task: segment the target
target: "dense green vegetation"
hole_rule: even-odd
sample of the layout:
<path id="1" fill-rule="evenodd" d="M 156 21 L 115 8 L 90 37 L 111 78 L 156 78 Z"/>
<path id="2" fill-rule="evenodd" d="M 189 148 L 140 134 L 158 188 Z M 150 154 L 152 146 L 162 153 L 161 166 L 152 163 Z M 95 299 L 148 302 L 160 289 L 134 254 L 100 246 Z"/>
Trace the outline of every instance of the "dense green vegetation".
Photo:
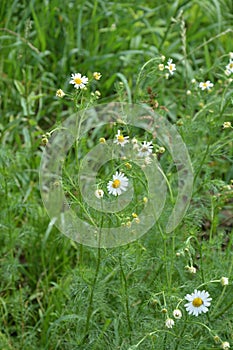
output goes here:
<path id="1" fill-rule="evenodd" d="M 233 66 L 229 66 L 233 57 L 233 4 L 231 0 L 126 1 L 116 1 L 2 0 L 0 6 L 0 141 L 0 267 L 1 271 L 0 292 L 0 348 L 4 350 L 76 350 L 195 349 L 228 349 L 233 342 L 233 271 L 232 230 L 233 188 L 233 94 Z M 163 212 L 157 223 L 142 237 L 126 245 L 110 248 L 94 248 L 74 241 L 60 232 L 46 211 L 42 201 L 39 183 L 39 171 L 43 150 L 48 147 L 53 131 L 73 114 L 91 106 L 106 104 L 111 102 L 146 103 L 163 119 L 176 127 L 188 150 L 193 168 L 194 180 L 190 205 L 183 219 L 172 233 L 166 233 L 165 227 L 174 202 L 169 194 L 177 195 L 177 170 L 167 146 L 147 133 L 118 124 L 98 128 L 84 137 L 79 147 L 79 161 L 99 142 L 99 138 L 114 139 L 118 129 L 131 138 L 136 137 L 141 141 L 151 141 L 170 188 Z M 76 186 L 76 173 L 73 167 L 74 147 L 66 160 L 63 180 L 67 197 L 83 217 L 93 218 L 105 227 L 108 223 L 116 226 L 122 218 L 126 227 L 136 207 L 138 216 L 143 205 L 144 173 L 128 159 L 114 164 L 128 176 L 132 176 L 137 197 L 125 215 L 105 217 L 90 209 L 78 199 L 68 179 L 73 178 Z M 208 291 L 212 300 L 207 312 L 194 317 L 186 311 L 184 296 L 193 293 L 195 289 Z M 79 90 L 69 83 L 73 73 L 80 73 L 90 79 L 85 89 Z M 99 171 L 101 188 L 106 192 L 106 184 L 115 172 L 109 163 Z M 170 57 L 176 68 L 172 73 L 165 67 Z M 173 317 L 173 311 L 178 308 L 182 313 L 180 320 Z M 199 84 L 208 81 L 214 85 L 202 90 Z M 62 98 L 56 96 L 57 89 L 62 89 L 66 95 Z M 171 329 L 165 323 L 171 317 L 175 323 Z M 99 81 L 93 78 L 93 72 L 101 72 Z"/>

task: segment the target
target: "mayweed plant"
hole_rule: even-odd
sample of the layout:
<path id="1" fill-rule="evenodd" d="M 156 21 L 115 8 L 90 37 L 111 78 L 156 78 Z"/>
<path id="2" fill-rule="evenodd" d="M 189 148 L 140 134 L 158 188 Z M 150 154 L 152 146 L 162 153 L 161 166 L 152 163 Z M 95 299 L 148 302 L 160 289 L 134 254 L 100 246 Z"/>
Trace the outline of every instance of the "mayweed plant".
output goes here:
<path id="1" fill-rule="evenodd" d="M 3 19 L 0 33 L 2 56 L 1 62 L 0 179 L 1 280 L 0 285 L 0 349 L 110 350 L 161 349 L 182 350 L 232 349 L 233 325 L 232 275 L 233 267 L 232 245 L 233 239 L 232 222 L 233 193 L 232 94 L 233 70 L 231 1 L 207 1 L 163 3 L 149 3 L 93 2 L 40 2 L 36 0 L 28 3 L 14 2 L 14 7 L 3 1 L 1 9 Z"/>

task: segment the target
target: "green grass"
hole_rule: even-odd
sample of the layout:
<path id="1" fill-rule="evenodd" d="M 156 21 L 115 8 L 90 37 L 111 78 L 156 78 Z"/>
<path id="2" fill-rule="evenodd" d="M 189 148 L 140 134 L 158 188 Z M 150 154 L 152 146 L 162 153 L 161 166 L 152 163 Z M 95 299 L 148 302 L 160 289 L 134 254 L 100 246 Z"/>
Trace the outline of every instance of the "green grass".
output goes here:
<path id="1" fill-rule="evenodd" d="M 232 47 L 233 27 L 233 5 L 231 0 L 199 1 L 130 1 L 126 2 L 97 0 L 89 1 L 17 1 L 2 0 L 0 7 L 0 141 L 0 272 L 0 348 L 4 350 L 76 350 L 191 349 L 220 349 L 224 341 L 233 344 L 233 283 L 233 232 L 232 228 L 233 160 L 232 128 L 223 128 L 224 121 L 233 123 L 232 74 L 228 76 L 224 73 Z M 52 133 L 73 113 L 89 106 L 113 102 L 147 103 L 163 118 L 176 127 L 188 150 L 191 159 L 194 175 L 193 193 L 189 208 L 182 221 L 172 233 L 165 233 L 165 227 L 174 203 L 169 195 L 159 221 L 141 238 L 124 246 L 112 248 L 92 248 L 76 242 L 62 234 L 48 215 L 42 201 L 39 184 L 39 169 L 44 146 L 42 140 L 50 142 Z M 132 170 L 120 160 L 114 164 L 110 162 L 99 170 L 99 184 L 106 192 L 106 184 L 115 172 L 117 166 L 124 169 L 125 174 L 134 178 L 136 194 L 129 208 L 119 214 L 99 215 L 79 198 L 76 192 L 78 186 L 76 170 L 73 166 L 75 160 L 80 160 L 99 142 L 99 138 L 113 139 L 119 127 L 132 138 L 135 133 L 139 140 L 153 140 L 154 150 L 164 146 L 161 140 L 153 139 L 152 135 L 120 124 L 100 127 L 83 136 L 79 145 L 71 149 L 65 165 L 68 176 L 64 172 L 63 183 L 67 197 L 83 218 L 95 220 L 105 227 L 131 221 L 132 212 L 143 207 L 144 186 L 137 184 L 144 174 L 132 163 Z M 208 312 L 197 317 L 191 316 L 185 311 L 185 295 L 192 293 L 194 289 L 207 290 L 213 299 Z M 166 150 L 156 154 L 175 198 L 177 193 L 177 171 L 170 153 Z M 77 72 L 90 78 L 89 87 L 78 95 L 69 83 L 71 73 Z M 162 55 L 176 63 L 176 72 L 168 80 L 158 68 Z M 165 327 L 165 320 L 178 305 L 183 315 L 172 329 Z M 208 79 L 215 84 L 211 91 L 202 91 L 197 84 Z M 90 80 L 95 70 L 103 75 L 99 81 Z M 65 90 L 66 96 L 62 99 L 55 97 L 58 89 Z M 229 277 L 229 285 L 221 286 L 220 277 Z M 102 96 L 97 100 L 92 94 L 98 89 Z M 196 267 L 196 273 L 190 273 L 188 267 Z"/>

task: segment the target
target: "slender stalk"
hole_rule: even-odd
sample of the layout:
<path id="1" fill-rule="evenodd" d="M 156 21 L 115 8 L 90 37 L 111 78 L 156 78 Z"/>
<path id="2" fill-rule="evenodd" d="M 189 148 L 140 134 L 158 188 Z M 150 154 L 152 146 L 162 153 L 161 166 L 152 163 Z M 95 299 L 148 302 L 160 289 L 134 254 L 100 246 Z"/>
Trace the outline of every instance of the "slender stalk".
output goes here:
<path id="1" fill-rule="evenodd" d="M 126 313 L 128 324 L 129 329 L 130 333 L 129 337 L 131 342 L 131 333 L 133 329 L 132 326 L 130 315 L 129 305 L 128 288 L 127 280 L 123 269 L 121 257 L 121 255 L 119 261 L 120 265 L 121 273 L 124 284 L 125 299 L 126 307 Z"/>
<path id="2" fill-rule="evenodd" d="M 89 301 L 87 312 L 86 322 L 85 327 L 85 335 L 83 341 L 84 343 L 86 339 L 87 339 L 90 325 L 90 321 L 93 308 L 93 303 L 95 287 L 97 282 L 100 267 L 101 259 L 101 250 L 100 246 L 101 240 L 101 232 L 103 224 L 103 214 L 102 216 L 101 223 L 100 227 L 98 245 L 98 251 L 96 268 L 94 277 L 93 282 L 91 287 L 91 291 Z"/>

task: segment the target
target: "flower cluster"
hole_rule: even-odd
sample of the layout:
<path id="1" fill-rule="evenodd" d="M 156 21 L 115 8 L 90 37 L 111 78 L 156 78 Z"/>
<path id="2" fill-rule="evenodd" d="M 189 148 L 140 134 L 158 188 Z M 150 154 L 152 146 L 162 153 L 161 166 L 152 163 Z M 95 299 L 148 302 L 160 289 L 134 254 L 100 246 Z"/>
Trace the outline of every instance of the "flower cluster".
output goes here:
<path id="1" fill-rule="evenodd" d="M 128 179 L 123 172 L 116 172 L 113 176 L 112 180 L 108 181 L 107 187 L 108 193 L 111 195 L 118 196 L 127 190 L 128 184 Z M 144 159 L 144 166 L 149 165 L 152 161 L 150 157 L 153 151 L 153 146 L 152 141 L 146 142 L 148 141 L 144 141 L 140 144 L 137 139 L 133 138 L 131 141 L 134 150 L 137 151 L 137 156 Z M 125 147 L 130 141 L 128 136 L 124 136 L 120 130 L 118 130 L 113 143 L 122 147 Z M 99 199 L 103 198 L 104 194 L 104 191 L 98 188 L 95 192 L 95 196 Z M 105 145 L 106 141 L 105 138 L 100 137 L 99 142 Z M 131 169 L 131 164 L 125 163 L 126 169 Z M 139 218 L 134 216 L 135 222 L 139 223 Z M 162 150 L 165 151 L 165 149 Z"/>
<path id="2" fill-rule="evenodd" d="M 71 78 L 69 82 L 69 83 L 73 85 L 75 89 L 79 90 L 86 89 L 86 86 L 89 82 L 89 78 L 84 75 L 83 77 L 81 73 L 73 73 L 75 74 L 71 74 Z M 56 93 L 56 97 L 63 98 L 66 94 L 62 89 L 58 89 Z M 102 76 L 100 72 L 94 72 L 93 75 L 93 79 L 98 81 L 99 80 L 100 80 Z M 93 94 L 92 92 L 92 96 L 95 96 L 97 100 L 99 98 L 101 94 L 100 93 L 97 89 Z"/>

